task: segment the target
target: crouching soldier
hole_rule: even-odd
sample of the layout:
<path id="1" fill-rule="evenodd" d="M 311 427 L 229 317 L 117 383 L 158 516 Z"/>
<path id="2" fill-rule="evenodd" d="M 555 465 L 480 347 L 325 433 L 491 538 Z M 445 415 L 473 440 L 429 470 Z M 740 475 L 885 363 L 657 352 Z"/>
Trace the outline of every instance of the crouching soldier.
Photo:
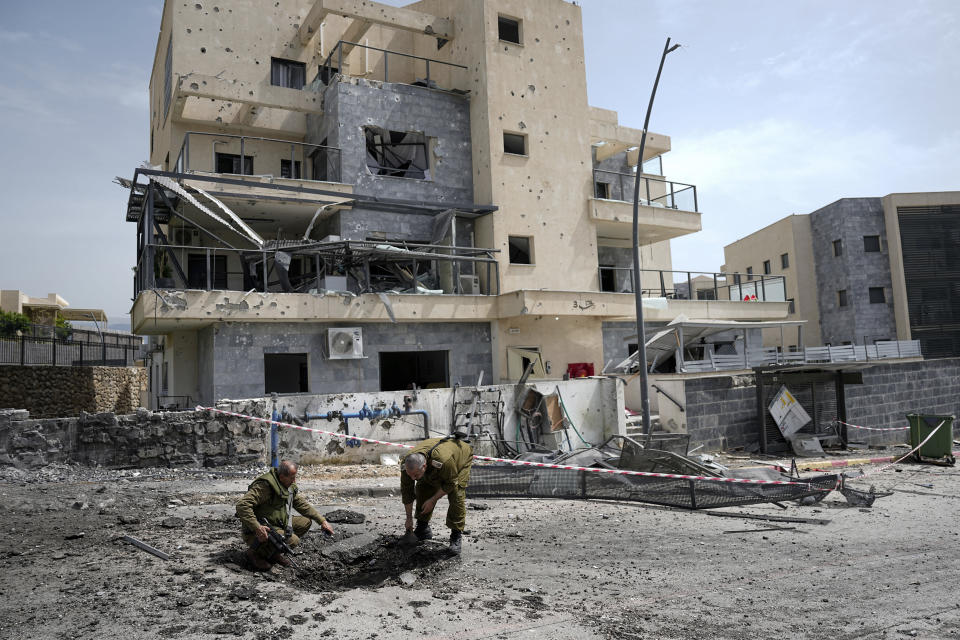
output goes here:
<path id="1" fill-rule="evenodd" d="M 252 565 L 259 570 L 268 570 L 274 562 L 288 567 L 292 563 L 268 541 L 269 528 L 260 521 L 266 521 L 270 527 L 283 536 L 290 547 L 295 547 L 310 528 L 313 521 L 317 522 L 326 533 L 333 534 L 333 528 L 299 493 L 295 482 L 297 467 L 295 463 L 285 460 L 280 462 L 279 467 L 261 475 L 251 483 L 245 495 L 236 504 L 236 515 L 242 523 L 242 539 L 248 545 L 247 556 Z M 302 516 L 293 516 L 292 510 L 296 510 Z"/>
<path id="2" fill-rule="evenodd" d="M 429 522 L 437 502 L 445 495 L 449 499 L 445 525 L 451 530 L 449 548 L 454 555 L 461 552 L 461 539 L 465 524 L 465 492 L 469 479 L 473 456 L 471 445 L 457 437 L 449 436 L 444 438 L 433 438 L 422 441 L 402 460 L 401 479 L 401 497 L 406 516 L 405 527 L 408 533 L 412 530 L 420 542 L 432 538 Z"/>

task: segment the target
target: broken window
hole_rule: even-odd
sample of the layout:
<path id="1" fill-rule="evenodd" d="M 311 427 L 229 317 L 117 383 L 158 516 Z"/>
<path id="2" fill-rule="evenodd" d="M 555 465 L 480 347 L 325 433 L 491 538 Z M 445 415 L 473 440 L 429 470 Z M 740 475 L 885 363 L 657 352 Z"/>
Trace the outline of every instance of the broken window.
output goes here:
<path id="1" fill-rule="evenodd" d="M 609 183 L 597 181 L 595 184 L 595 198 L 600 199 L 609 199 L 610 189 L 609 190 L 610 185 Z"/>
<path id="2" fill-rule="evenodd" d="M 203 254 L 188 254 L 187 288 L 192 289 L 207 289 L 207 256 Z M 210 282 L 212 289 L 219 290 L 224 290 L 228 288 L 227 277 L 227 255 L 211 256 L 210 260 L 213 272 Z"/>
<path id="3" fill-rule="evenodd" d="M 525 264 L 527 265 L 534 264 L 532 250 L 532 238 L 520 236 L 509 236 L 508 242 L 509 246 L 509 260 L 511 264 Z"/>
<path id="4" fill-rule="evenodd" d="M 508 377 L 511 379 L 520 379 L 528 366 L 532 363 L 533 367 L 530 376 L 532 378 L 542 378 L 546 376 L 546 372 L 540 351 L 540 347 L 507 347 L 507 354 Z"/>
<path id="5" fill-rule="evenodd" d="M 234 174 L 253 175 L 253 157 L 248 155 L 244 155 L 243 160 L 243 168 L 241 171 L 240 156 L 236 154 L 223 153 L 217 152 L 215 155 L 216 173 Z"/>
<path id="6" fill-rule="evenodd" d="M 500 15 L 498 18 L 498 36 L 500 40 L 517 44 L 521 44 L 521 24 L 519 20 Z"/>
<path id="7" fill-rule="evenodd" d="M 526 135 L 504 132 L 503 136 L 504 144 L 504 152 L 508 154 L 519 155 L 527 155 L 526 146 Z"/>
<path id="8" fill-rule="evenodd" d="M 605 292 L 616 292 L 616 273 L 614 265 L 604 265 L 599 265 L 600 279 L 600 291 Z"/>
<path id="9" fill-rule="evenodd" d="M 448 350 L 437 350 L 436 351 L 380 352 L 379 356 L 380 364 L 380 391 L 395 391 L 412 389 L 414 384 L 420 388 L 444 388 L 449 386 L 448 377 Z"/>
<path id="10" fill-rule="evenodd" d="M 881 252 L 880 237 L 877 235 L 872 235 L 863 237 L 864 247 L 865 252 Z"/>
<path id="11" fill-rule="evenodd" d="M 870 303 L 886 303 L 884 288 L 882 287 L 869 287 L 869 299 Z"/>
<path id="12" fill-rule="evenodd" d="M 428 179 L 428 169 L 426 139 L 423 133 L 390 131 L 379 127 L 367 126 L 364 129 L 366 144 L 366 156 L 368 169 L 375 175 L 419 179 Z"/>
<path id="13" fill-rule="evenodd" d="M 299 179 L 302 177 L 301 170 L 301 162 L 298 160 L 293 162 L 293 171 L 291 174 L 291 161 L 288 159 L 281 159 L 281 163 L 280 178 L 288 178 Z"/>
<path id="14" fill-rule="evenodd" d="M 271 58 L 271 85 L 288 88 L 297 89 L 302 89 L 305 83 L 305 63 L 296 61 L 278 58 Z"/>
<path id="15" fill-rule="evenodd" d="M 304 353 L 297 354 L 264 354 L 264 369 L 265 393 L 303 393 L 309 391 L 309 381 L 308 356 Z"/>

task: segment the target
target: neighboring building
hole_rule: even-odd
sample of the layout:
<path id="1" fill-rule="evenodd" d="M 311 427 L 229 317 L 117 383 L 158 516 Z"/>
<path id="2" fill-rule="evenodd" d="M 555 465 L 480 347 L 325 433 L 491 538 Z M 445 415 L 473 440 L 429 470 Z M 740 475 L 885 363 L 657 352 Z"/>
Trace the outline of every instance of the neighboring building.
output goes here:
<path id="1" fill-rule="evenodd" d="M 644 318 L 655 328 L 682 314 L 692 318 L 771 320 L 785 317 L 787 303 L 743 304 L 740 298 L 694 301 L 660 293 L 674 284 L 648 286 L 672 268 L 669 240 L 701 229 L 695 186 L 664 179 L 660 157 L 671 149 L 669 137 L 648 132 L 643 160 L 637 156 L 642 131 L 619 125 L 617 113 L 588 106 L 580 6 L 559 0 L 425 0 L 402 8 L 334 0 L 238 1 L 223 5 L 165 2 L 151 80 L 150 163 L 133 177 L 126 219 L 137 224 L 138 247 L 131 326 L 135 332 L 155 336 L 153 396 L 176 396 L 207 403 L 226 397 L 262 396 L 269 391 L 327 393 L 446 386 L 516 380 L 532 362 L 534 378 L 560 378 L 573 363 L 590 363 L 599 372 L 607 361 L 625 358 L 634 309 L 631 269 L 632 191 L 641 165 L 640 235 L 644 293 L 670 299 L 652 306 Z"/>
<path id="2" fill-rule="evenodd" d="M 772 273 L 796 273 L 795 278 L 787 280 L 787 293 L 794 301 L 794 318 L 809 321 L 803 331 L 805 345 L 871 344 L 891 340 L 919 340 L 924 357 L 960 356 L 960 244 L 960 192 L 890 194 L 882 198 L 843 198 L 808 215 L 792 215 L 725 247 L 726 270 L 745 271 L 749 266 L 762 271 L 769 265 Z M 765 344 L 780 344 L 774 335 L 765 335 Z M 783 254 L 788 256 L 789 267 L 782 267 Z"/>

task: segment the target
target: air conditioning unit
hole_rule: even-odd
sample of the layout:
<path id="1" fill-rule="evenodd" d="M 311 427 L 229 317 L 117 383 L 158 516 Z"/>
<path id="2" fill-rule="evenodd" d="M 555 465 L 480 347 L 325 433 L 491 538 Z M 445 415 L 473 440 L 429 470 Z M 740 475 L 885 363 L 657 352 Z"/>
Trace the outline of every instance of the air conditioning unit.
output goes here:
<path id="1" fill-rule="evenodd" d="M 475 275 L 459 275 L 460 293 L 464 295 L 477 295 L 481 294 L 479 276 Z"/>
<path id="2" fill-rule="evenodd" d="M 362 334 L 361 328 L 330 328 L 327 333 L 328 347 L 328 359 L 355 359 L 363 357 Z"/>

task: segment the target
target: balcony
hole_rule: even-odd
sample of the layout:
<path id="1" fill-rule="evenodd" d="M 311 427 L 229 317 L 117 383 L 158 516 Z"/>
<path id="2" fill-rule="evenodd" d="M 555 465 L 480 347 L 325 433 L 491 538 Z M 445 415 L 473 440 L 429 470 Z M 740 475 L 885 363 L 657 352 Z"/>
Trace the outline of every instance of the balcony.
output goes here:
<path id="1" fill-rule="evenodd" d="M 642 242 L 651 243 L 671 239 L 699 231 L 701 226 L 695 185 L 670 181 L 660 178 L 640 175 L 639 231 Z M 637 175 L 594 169 L 594 197 L 588 200 L 589 216 L 597 222 L 599 239 L 632 240 L 633 196 Z"/>
<path id="2" fill-rule="evenodd" d="M 767 275 L 744 281 L 744 274 L 651 270 L 641 270 L 642 296 L 659 297 L 675 300 L 750 302 L 786 302 L 785 277 Z M 615 267 L 601 266 L 598 271 L 601 292 L 634 293 L 633 269 L 629 267 Z"/>
<path id="3" fill-rule="evenodd" d="M 341 179 L 341 152 L 339 148 L 268 138 L 236 135 L 186 132 L 174 168 L 177 173 L 203 173 L 232 174 L 265 178 L 272 181 L 277 178 L 298 181 L 306 180 L 339 183 Z"/>
<path id="4" fill-rule="evenodd" d="M 460 94 L 469 94 L 470 84 L 466 66 L 342 40 L 331 50 L 327 58 L 319 67 L 314 83 L 329 84 L 338 75 L 367 78 L 373 80 L 381 80 L 385 83 L 398 83 L 449 91 Z"/>

